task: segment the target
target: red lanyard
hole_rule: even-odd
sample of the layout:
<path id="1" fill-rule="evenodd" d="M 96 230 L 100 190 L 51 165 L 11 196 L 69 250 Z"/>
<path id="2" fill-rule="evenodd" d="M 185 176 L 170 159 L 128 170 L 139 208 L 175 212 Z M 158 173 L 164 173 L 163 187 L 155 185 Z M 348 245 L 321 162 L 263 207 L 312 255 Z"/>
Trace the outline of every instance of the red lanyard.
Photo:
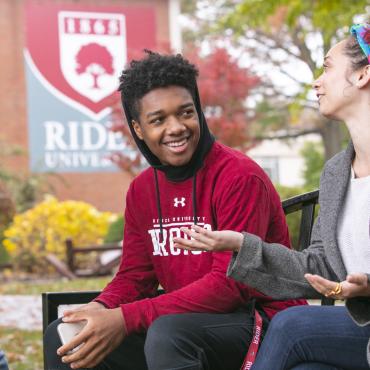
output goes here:
<path id="1" fill-rule="evenodd" d="M 255 308 L 255 319 L 253 333 L 253 337 L 248 349 L 248 351 L 245 357 L 241 370 L 249 370 L 253 364 L 255 360 L 257 353 L 260 341 L 262 330 L 262 318 L 257 310 Z"/>

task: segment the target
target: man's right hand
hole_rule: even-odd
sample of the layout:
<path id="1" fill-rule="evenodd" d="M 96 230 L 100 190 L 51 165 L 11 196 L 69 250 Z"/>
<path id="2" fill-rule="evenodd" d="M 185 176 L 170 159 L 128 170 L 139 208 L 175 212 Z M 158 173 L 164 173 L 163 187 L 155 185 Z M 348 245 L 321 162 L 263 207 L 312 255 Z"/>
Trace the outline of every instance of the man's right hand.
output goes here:
<path id="1" fill-rule="evenodd" d="M 73 337 L 71 341 L 60 347 L 57 351 L 58 355 L 62 356 L 62 362 L 69 364 L 72 369 L 91 368 L 97 365 L 124 340 L 127 334 L 125 321 L 120 307 L 113 309 L 97 308 L 97 305 L 90 304 L 89 309 L 83 309 L 83 307 L 63 316 L 63 322 L 75 322 L 86 321 L 86 324 L 80 333 Z M 79 346 L 82 346 L 75 352 L 71 354 L 67 352 Z"/>
<path id="2" fill-rule="evenodd" d="M 104 305 L 98 302 L 94 301 L 79 307 L 78 308 L 70 309 L 65 310 L 63 314 L 65 316 L 67 316 L 73 313 L 84 311 L 90 311 L 102 309 L 106 309 Z"/>

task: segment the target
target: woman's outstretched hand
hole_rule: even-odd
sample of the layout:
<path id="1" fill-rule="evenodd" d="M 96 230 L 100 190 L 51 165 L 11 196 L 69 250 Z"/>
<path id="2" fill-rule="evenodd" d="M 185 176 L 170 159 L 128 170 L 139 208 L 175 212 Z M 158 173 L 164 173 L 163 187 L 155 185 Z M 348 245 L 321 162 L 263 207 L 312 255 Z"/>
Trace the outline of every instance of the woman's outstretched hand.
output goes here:
<path id="1" fill-rule="evenodd" d="M 347 276 L 346 280 L 340 282 L 340 283 L 328 280 L 318 275 L 304 274 L 306 279 L 316 291 L 330 298 L 339 299 L 344 299 L 356 297 L 361 296 L 370 296 L 370 285 L 368 281 L 367 275 L 363 273 L 354 273 Z"/>
<path id="2" fill-rule="evenodd" d="M 192 251 L 239 251 L 243 241 L 243 234 L 238 232 L 226 230 L 222 231 L 210 231 L 196 225 L 192 225 L 191 229 L 185 228 L 181 228 L 181 231 L 185 233 L 190 239 L 180 238 L 178 237 L 174 238 L 175 247 Z"/>

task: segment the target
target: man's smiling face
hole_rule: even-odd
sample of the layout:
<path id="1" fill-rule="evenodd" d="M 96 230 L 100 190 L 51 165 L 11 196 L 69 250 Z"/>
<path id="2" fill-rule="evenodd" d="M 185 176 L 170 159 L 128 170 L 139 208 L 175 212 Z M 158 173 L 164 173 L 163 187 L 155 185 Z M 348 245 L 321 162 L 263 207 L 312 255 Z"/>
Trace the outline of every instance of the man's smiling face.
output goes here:
<path id="1" fill-rule="evenodd" d="M 190 160 L 195 151 L 199 141 L 200 135 L 200 131 L 199 120 L 192 96 L 187 89 L 179 86 L 168 86 L 170 87 L 158 88 L 152 90 L 141 98 L 139 104 L 139 122 L 132 121 L 133 126 L 136 133 L 139 138 L 144 141 L 152 153 L 159 159 L 162 164 L 174 166 L 181 166 L 187 164 Z"/>

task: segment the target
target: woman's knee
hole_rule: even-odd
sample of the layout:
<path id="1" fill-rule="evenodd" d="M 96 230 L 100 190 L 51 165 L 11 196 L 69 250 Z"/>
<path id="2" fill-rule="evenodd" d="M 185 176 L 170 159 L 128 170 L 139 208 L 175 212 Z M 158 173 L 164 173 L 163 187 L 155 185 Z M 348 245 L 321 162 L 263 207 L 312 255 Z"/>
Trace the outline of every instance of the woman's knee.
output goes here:
<path id="1" fill-rule="evenodd" d="M 282 334 L 287 334 L 288 336 L 292 333 L 296 333 L 297 329 L 302 321 L 302 318 L 305 314 L 304 310 L 301 309 L 301 306 L 297 306 L 295 307 L 291 307 L 281 311 L 274 316 L 269 325 L 268 331 L 276 331 Z"/>

